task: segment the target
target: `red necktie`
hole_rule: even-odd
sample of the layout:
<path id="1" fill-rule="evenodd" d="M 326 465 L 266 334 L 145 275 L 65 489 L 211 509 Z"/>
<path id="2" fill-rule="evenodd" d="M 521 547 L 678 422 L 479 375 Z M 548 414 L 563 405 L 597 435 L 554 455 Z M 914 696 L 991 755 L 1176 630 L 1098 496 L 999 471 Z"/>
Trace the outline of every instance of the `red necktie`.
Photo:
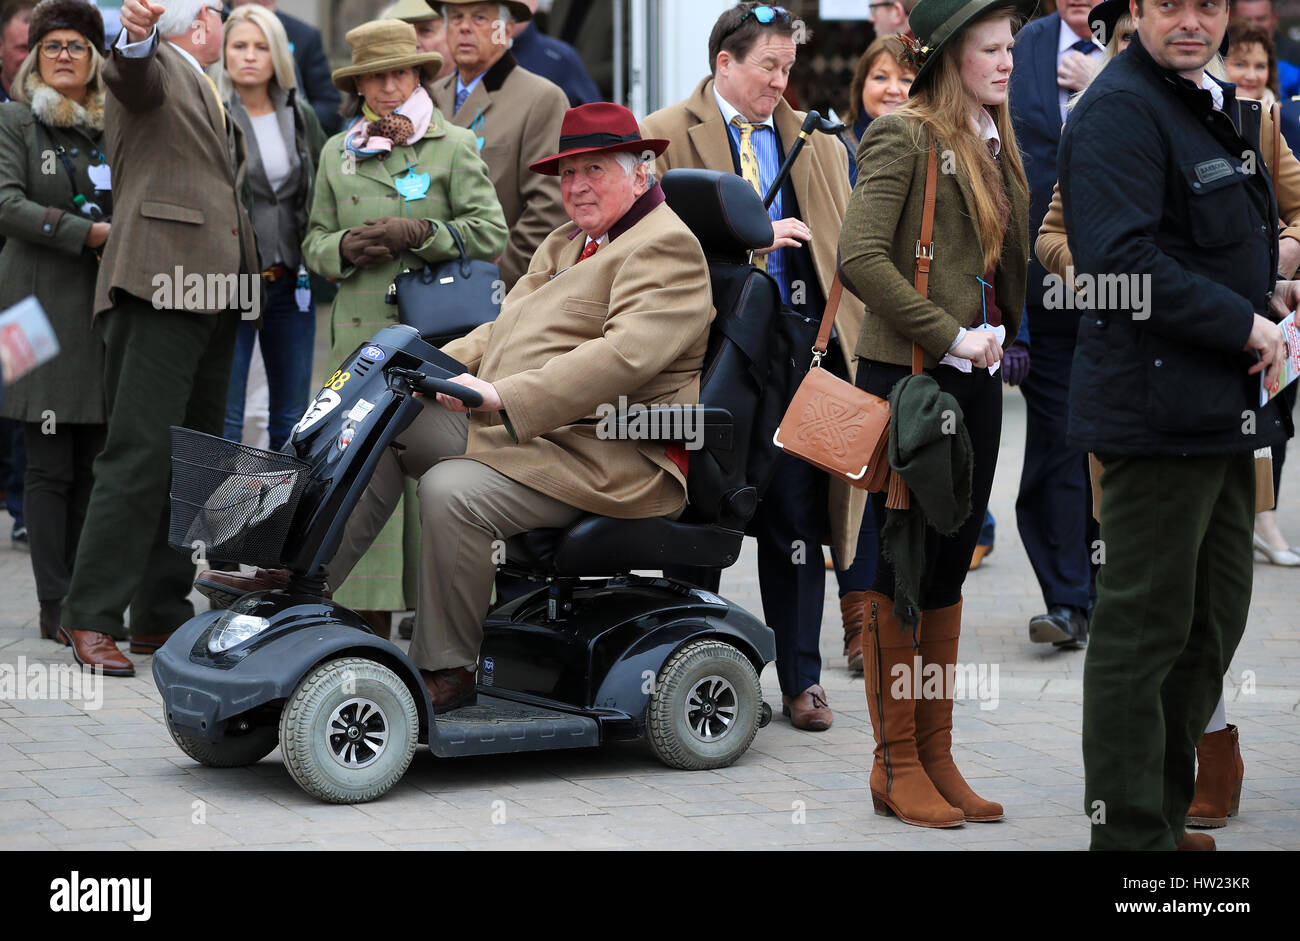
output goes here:
<path id="1" fill-rule="evenodd" d="M 586 245 L 578 260 L 580 262 L 590 257 L 595 254 L 599 246 L 598 241 L 589 241 Z"/>

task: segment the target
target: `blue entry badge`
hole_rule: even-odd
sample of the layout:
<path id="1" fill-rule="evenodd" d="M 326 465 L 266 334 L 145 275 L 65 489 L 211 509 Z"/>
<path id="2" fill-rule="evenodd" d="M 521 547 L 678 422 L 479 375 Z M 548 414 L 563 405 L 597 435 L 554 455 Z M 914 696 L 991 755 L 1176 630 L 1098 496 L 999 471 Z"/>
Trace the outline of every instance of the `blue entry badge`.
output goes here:
<path id="1" fill-rule="evenodd" d="M 485 117 L 481 108 L 468 128 L 475 134 L 478 151 L 483 149 L 485 141 L 484 129 L 485 125 Z"/>
<path id="2" fill-rule="evenodd" d="M 400 193 L 407 202 L 425 198 L 431 183 L 431 177 L 429 173 L 417 174 L 413 168 L 409 168 L 407 173 L 394 179 L 394 183 Z"/>

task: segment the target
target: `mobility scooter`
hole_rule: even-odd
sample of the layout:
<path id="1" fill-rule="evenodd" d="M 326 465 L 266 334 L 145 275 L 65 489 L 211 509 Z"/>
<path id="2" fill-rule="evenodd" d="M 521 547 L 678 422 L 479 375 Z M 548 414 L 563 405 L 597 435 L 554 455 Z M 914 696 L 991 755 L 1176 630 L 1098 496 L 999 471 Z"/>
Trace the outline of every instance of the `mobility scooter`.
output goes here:
<path id="1" fill-rule="evenodd" d="M 401 779 L 419 742 L 441 757 L 586 747 L 617 740 L 645 740 L 660 759 L 676 769 L 709 769 L 729 765 L 743 754 L 772 713 L 760 694 L 759 673 L 775 657 L 774 634 L 764 623 L 717 594 L 672 578 L 634 573 L 685 565 L 718 570 L 736 561 L 746 524 L 755 511 L 775 450 L 768 444 L 781 410 L 766 402 L 781 303 L 773 280 L 749 263 L 749 253 L 774 238 L 763 203 L 741 177 L 711 171 L 679 170 L 661 181 L 669 203 L 698 237 L 709 260 L 716 309 L 701 384 L 702 448 L 689 452 L 688 506 L 678 519 L 583 517 L 566 529 L 531 531 L 506 541 L 502 568 L 537 582 L 536 590 L 492 610 L 486 617 L 475 704 L 435 716 L 417 668 L 397 646 L 375 634 L 355 612 L 326 598 L 322 574 L 378 461 L 424 406 L 411 393 L 444 392 L 476 405 L 476 393 L 446 381 L 465 370 L 406 326 L 385 327 L 344 362 L 317 395 L 279 454 L 174 427 L 171 539 L 173 548 L 210 559 L 288 569 L 293 575 L 283 590 L 254 592 L 185 622 L 155 655 L 152 672 L 163 698 L 168 729 L 183 752 L 207 766 L 230 767 L 255 763 L 279 745 L 290 775 L 305 791 L 327 802 L 352 803 L 376 799 Z"/>

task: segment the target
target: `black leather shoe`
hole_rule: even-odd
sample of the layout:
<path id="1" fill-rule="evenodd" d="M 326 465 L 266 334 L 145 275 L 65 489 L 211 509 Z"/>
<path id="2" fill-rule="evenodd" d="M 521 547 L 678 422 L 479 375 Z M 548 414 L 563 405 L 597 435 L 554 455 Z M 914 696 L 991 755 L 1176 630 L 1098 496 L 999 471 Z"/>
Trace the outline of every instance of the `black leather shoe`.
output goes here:
<path id="1" fill-rule="evenodd" d="M 1037 615 L 1029 621 L 1029 632 L 1031 641 L 1035 643 L 1051 643 L 1058 648 L 1067 649 L 1079 649 L 1086 646 L 1088 634 L 1088 617 L 1081 609 L 1068 605 L 1052 605 L 1046 614 Z"/>

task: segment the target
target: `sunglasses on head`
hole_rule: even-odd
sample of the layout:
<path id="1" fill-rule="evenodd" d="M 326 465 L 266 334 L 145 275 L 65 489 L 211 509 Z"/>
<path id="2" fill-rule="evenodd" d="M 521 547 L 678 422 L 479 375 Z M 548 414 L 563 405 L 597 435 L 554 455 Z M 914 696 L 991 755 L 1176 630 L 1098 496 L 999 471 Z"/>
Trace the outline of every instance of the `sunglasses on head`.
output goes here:
<path id="1" fill-rule="evenodd" d="M 738 30 L 751 15 L 761 24 L 771 24 L 778 16 L 786 23 L 791 22 L 791 14 L 785 8 L 777 6 L 761 5 L 747 10 L 733 28 L 726 33 L 723 38 Z"/>

